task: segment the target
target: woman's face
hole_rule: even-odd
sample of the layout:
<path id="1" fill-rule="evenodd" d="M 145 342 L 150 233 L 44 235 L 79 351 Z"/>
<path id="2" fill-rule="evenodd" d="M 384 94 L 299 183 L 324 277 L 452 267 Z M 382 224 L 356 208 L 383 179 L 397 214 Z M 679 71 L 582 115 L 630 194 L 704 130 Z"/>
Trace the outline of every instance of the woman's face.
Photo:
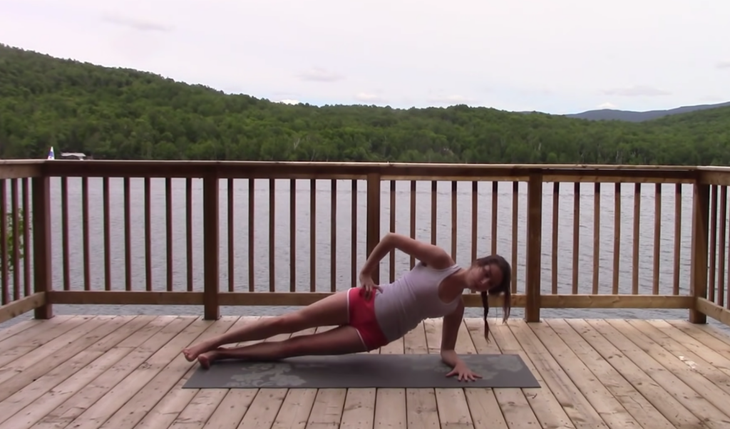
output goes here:
<path id="1" fill-rule="evenodd" d="M 495 264 L 488 264 L 484 266 L 474 265 L 470 271 L 469 279 L 470 289 L 471 289 L 481 292 L 488 291 L 491 289 L 500 285 L 503 279 L 503 274 L 500 268 Z"/>

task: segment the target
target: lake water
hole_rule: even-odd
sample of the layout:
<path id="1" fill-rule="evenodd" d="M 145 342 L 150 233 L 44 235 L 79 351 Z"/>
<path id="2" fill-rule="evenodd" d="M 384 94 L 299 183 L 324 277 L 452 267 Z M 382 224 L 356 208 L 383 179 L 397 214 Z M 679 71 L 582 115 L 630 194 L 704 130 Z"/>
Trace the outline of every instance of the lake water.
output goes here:
<path id="1" fill-rule="evenodd" d="M 317 291 L 330 291 L 331 252 L 336 254 L 336 289 L 341 290 L 351 287 L 351 245 L 357 243 L 356 270 L 366 261 L 366 182 L 358 181 L 357 202 L 357 233 L 352 236 L 351 181 L 338 181 L 336 217 L 337 241 L 334 248 L 330 240 L 331 214 L 331 182 L 321 179 L 317 183 L 315 215 L 315 247 L 316 285 Z M 478 186 L 477 254 L 481 256 L 490 252 L 492 240 L 496 240 L 497 251 L 517 266 L 518 292 L 524 292 L 527 184 L 521 184 L 519 197 L 517 259 L 512 261 L 512 183 L 500 183 L 497 237 L 491 237 L 492 201 L 492 183 L 487 181 Z M 662 187 L 660 250 L 660 294 L 671 294 L 674 269 L 680 269 L 680 294 L 688 294 L 691 240 L 692 186 L 684 185 L 682 195 L 681 256 L 679 266 L 674 268 L 675 185 L 669 184 Z M 275 241 L 275 289 L 282 292 L 289 291 L 291 250 L 290 239 L 290 180 L 277 180 L 275 184 Z M 254 196 L 254 290 L 269 291 L 269 180 L 256 180 Z M 249 289 L 248 237 L 248 180 L 235 180 L 234 185 L 234 280 L 236 292 Z M 296 194 L 296 241 L 295 250 L 297 290 L 305 292 L 310 289 L 310 181 L 298 180 Z M 89 257 L 92 289 L 104 289 L 103 195 L 101 179 L 91 178 L 89 182 Z M 153 288 L 158 291 L 166 289 L 165 179 L 153 179 L 151 184 L 152 264 Z M 573 184 L 565 183 L 560 188 L 558 247 L 558 293 L 571 293 L 573 246 Z M 639 289 L 642 294 L 652 293 L 655 189 L 653 183 L 642 186 L 639 240 Z M 82 180 L 71 177 L 68 181 L 70 276 L 72 290 L 83 290 Z M 123 179 L 110 179 L 111 276 L 113 290 L 123 290 L 125 285 Z M 594 185 L 586 182 L 581 188 L 579 266 L 579 293 L 591 293 L 593 277 Z M 175 290 L 184 291 L 187 287 L 185 179 L 173 179 L 172 185 L 173 227 L 173 281 Z M 613 269 L 614 223 L 614 184 L 604 184 L 601 189 L 599 293 L 611 293 Z M 131 179 L 132 276 L 134 290 L 145 289 L 144 184 L 143 179 Z M 619 279 L 620 293 L 630 293 L 632 284 L 634 184 L 622 186 Z M 202 314 L 202 306 L 115 306 L 55 305 L 55 314 Z M 542 317 L 688 318 L 688 310 L 576 309 L 541 309 Z M 456 261 L 467 266 L 471 260 L 471 182 L 458 184 Z M 552 274 L 552 183 L 545 183 L 543 190 L 542 258 L 541 285 L 543 293 L 550 293 Z M 193 182 L 193 248 L 194 290 L 203 290 L 203 247 L 202 180 Z M 63 289 L 63 277 L 60 178 L 52 180 L 54 289 Z M 436 244 L 451 251 L 451 182 L 443 182 L 438 185 Z M 431 240 L 431 182 L 419 182 L 417 188 L 416 219 L 416 238 Z M 221 291 L 228 288 L 228 266 L 227 181 L 220 181 L 220 261 Z M 397 182 L 395 232 L 410 234 L 410 182 Z M 292 307 L 221 307 L 223 315 L 270 315 L 290 311 Z M 381 233 L 388 232 L 390 219 L 389 183 L 383 182 L 381 186 Z M 409 256 L 399 253 L 396 257 L 395 271 L 397 276 L 409 269 Z M 381 283 L 389 279 L 389 261 L 387 255 L 381 265 Z M 481 308 L 467 310 L 468 317 L 481 317 Z M 516 308 L 511 315 L 522 318 L 522 309 Z M 32 317 L 29 313 L 3 326 Z M 496 308 L 490 315 L 493 319 L 502 317 Z"/>

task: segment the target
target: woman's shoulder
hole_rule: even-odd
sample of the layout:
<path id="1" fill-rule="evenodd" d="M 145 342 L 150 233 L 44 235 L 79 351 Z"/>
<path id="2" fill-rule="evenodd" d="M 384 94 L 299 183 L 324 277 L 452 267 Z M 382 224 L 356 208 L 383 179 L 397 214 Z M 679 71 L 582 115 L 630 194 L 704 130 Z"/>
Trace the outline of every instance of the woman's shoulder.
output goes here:
<path id="1" fill-rule="evenodd" d="M 427 268 L 438 271 L 448 270 L 457 265 L 453 258 L 445 251 L 442 248 L 439 256 L 432 259 L 428 262 L 421 260 L 417 260 L 422 267 Z"/>

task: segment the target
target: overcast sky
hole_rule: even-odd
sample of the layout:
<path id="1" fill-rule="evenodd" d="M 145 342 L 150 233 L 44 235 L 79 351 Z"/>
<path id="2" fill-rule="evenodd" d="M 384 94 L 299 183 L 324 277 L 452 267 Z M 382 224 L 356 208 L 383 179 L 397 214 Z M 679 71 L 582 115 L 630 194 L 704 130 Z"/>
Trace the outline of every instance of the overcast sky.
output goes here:
<path id="1" fill-rule="evenodd" d="M 0 0 L 0 43 L 98 64 L 146 70 L 187 82 L 204 84 L 226 92 L 243 93 L 276 101 L 295 100 L 317 104 L 373 104 L 400 107 L 444 106 L 459 103 L 519 111 L 535 110 L 553 113 L 571 113 L 603 107 L 637 110 L 663 109 L 686 105 L 730 101 L 730 0 L 419 0 L 50 0 Z"/>

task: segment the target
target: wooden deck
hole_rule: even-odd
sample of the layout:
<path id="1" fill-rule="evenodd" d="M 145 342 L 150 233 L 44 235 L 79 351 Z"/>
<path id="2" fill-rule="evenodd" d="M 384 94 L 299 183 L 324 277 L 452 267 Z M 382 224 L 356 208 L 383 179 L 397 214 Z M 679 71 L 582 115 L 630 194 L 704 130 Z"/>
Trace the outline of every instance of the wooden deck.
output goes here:
<path id="1" fill-rule="evenodd" d="M 520 353 L 543 386 L 539 389 L 328 389 L 317 390 L 257 389 L 180 389 L 196 366 L 184 360 L 180 350 L 204 337 L 222 332 L 250 319 L 227 316 L 214 323 L 187 316 L 58 316 L 49 321 L 26 321 L 0 332 L 0 429 L 44 428 L 109 429 L 150 428 L 316 428 L 320 427 L 367 428 L 540 428 L 730 428 L 730 337 L 707 326 L 692 325 L 684 321 L 568 320 L 549 319 L 540 324 L 528 324 L 516 318 L 505 325 L 490 321 L 497 340 L 487 344 L 483 337 L 481 319 L 466 319 L 458 347 L 461 353 Z M 438 353 L 440 321 L 427 321 L 402 341 L 381 349 L 380 353 Z"/>

